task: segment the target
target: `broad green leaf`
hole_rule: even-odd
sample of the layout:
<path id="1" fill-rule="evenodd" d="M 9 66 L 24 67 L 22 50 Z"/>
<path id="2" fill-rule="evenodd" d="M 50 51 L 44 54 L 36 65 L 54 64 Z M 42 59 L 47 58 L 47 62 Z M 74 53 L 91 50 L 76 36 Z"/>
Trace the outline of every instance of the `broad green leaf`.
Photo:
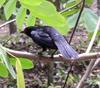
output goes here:
<path id="1" fill-rule="evenodd" d="M 52 16 L 56 13 L 57 13 L 55 6 L 51 3 L 47 1 L 44 1 L 44 2 L 40 4 L 40 5 L 33 8 L 34 7 L 26 7 L 30 9 L 30 12 L 31 10 L 33 15 L 34 15 L 46 17 L 44 16 Z"/>
<path id="2" fill-rule="evenodd" d="M 85 8 L 82 14 L 80 21 L 86 28 L 87 31 L 89 32 L 93 32 L 95 29 L 98 18 L 98 17 L 92 10 Z M 68 19 L 69 27 L 71 28 L 75 26 L 75 23 L 77 19 L 78 15 L 78 13 L 74 15 L 69 17 Z"/>
<path id="3" fill-rule="evenodd" d="M 24 22 L 26 15 L 26 9 L 22 7 L 21 7 L 18 12 L 16 18 L 16 22 L 18 26 L 19 29 L 22 29 L 22 26 Z"/>
<path id="4" fill-rule="evenodd" d="M 17 77 L 17 88 L 25 88 L 25 84 L 24 77 L 21 64 L 19 59 L 17 58 L 15 59 L 17 59 L 16 63 L 16 67 Z"/>
<path id="5" fill-rule="evenodd" d="M 16 75 L 14 70 L 12 66 L 9 62 L 7 54 L 3 49 L 1 45 L 0 46 L 0 55 L 1 59 L 0 57 L 1 60 L 5 65 L 9 71 L 13 78 L 16 78 Z"/>
<path id="6" fill-rule="evenodd" d="M 95 29 L 97 23 L 98 17 L 92 10 L 88 9 L 84 9 L 82 17 L 83 23 L 84 21 L 84 26 L 85 26 L 88 32 L 93 32 Z"/>
<path id="7" fill-rule="evenodd" d="M 30 69 L 34 67 L 33 62 L 31 60 L 23 58 L 20 58 L 21 66 L 22 64 L 23 69 Z"/>
<path id="8" fill-rule="evenodd" d="M 31 14 L 30 14 L 26 21 L 26 25 L 29 26 L 33 26 L 35 24 L 36 18 Z"/>
<path id="9" fill-rule="evenodd" d="M 68 25 L 64 17 L 60 14 L 57 13 L 59 12 L 57 12 L 55 7 L 52 3 L 48 1 L 44 1 L 44 2 L 37 6 L 32 6 L 30 5 L 28 6 L 24 4 L 23 6 L 27 9 L 29 9 L 32 14 L 32 16 L 37 17 L 41 19 L 47 24 L 54 27 L 58 30 L 59 30 L 60 33 L 65 34 L 67 33 L 68 29 Z M 21 22 L 20 26 L 21 26 L 23 22 L 21 21 L 17 21 L 17 25 L 18 24 Z M 22 17 L 19 17 L 19 20 L 21 18 L 22 20 Z M 21 15 L 23 16 L 22 13 Z"/>
<path id="10" fill-rule="evenodd" d="M 22 4 L 28 7 L 30 7 L 31 5 L 31 7 L 40 5 L 43 1 L 46 1 L 44 0 L 19 0 L 21 3 Z"/>
<path id="11" fill-rule="evenodd" d="M 52 26 L 57 29 L 60 33 L 65 34 L 68 32 L 68 25 L 64 17 L 60 14 L 59 15 L 57 11 L 56 10 L 56 9 L 53 4 L 47 1 L 46 1 L 39 6 L 33 9 L 30 9 L 31 13 L 32 11 L 33 17 L 35 14 L 35 17 L 37 17 L 41 19 L 47 24 L 51 26 Z"/>
<path id="12" fill-rule="evenodd" d="M 0 0 L 0 9 L 1 7 L 5 2 L 7 0 Z"/>
<path id="13" fill-rule="evenodd" d="M 0 76 L 3 77 L 8 77 L 8 71 L 5 65 L 1 63 L 0 64 Z"/>
<path id="14" fill-rule="evenodd" d="M 8 18 L 12 15 L 16 8 L 16 0 L 9 0 L 4 7 L 4 12 L 7 20 L 8 19 L 10 19 Z"/>
<path id="15" fill-rule="evenodd" d="M 56 14 L 56 15 L 49 17 L 46 19 L 47 18 L 44 19 L 40 18 L 49 25 L 53 27 L 57 30 L 62 34 L 64 35 L 65 33 L 66 35 L 69 30 L 69 28 L 67 22 L 61 14 Z M 53 19 L 54 19 L 54 20 L 53 21 Z"/>
<path id="16" fill-rule="evenodd" d="M 20 60 L 21 65 L 23 69 L 30 69 L 34 67 L 34 66 L 31 60 L 24 58 L 19 58 Z M 10 63 L 15 66 L 16 60 L 16 59 L 11 57 L 10 59 Z"/>
<path id="17" fill-rule="evenodd" d="M 73 28 L 75 25 L 77 18 L 79 14 L 80 13 L 77 13 L 73 15 L 68 18 L 68 20 L 69 28 Z"/>

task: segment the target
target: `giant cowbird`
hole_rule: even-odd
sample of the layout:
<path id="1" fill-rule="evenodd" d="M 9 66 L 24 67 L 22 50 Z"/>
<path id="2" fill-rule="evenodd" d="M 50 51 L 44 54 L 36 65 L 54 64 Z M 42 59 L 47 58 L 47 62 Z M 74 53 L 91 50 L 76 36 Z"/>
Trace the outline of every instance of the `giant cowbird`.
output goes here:
<path id="1" fill-rule="evenodd" d="M 63 35 L 60 34 L 57 30 L 50 26 L 31 26 L 27 27 L 21 32 L 24 33 L 31 38 L 32 38 L 33 41 L 44 49 L 43 50 L 44 52 L 47 48 L 50 49 L 58 49 L 61 54 L 66 58 L 73 58 L 71 57 L 77 58 L 78 57 L 78 53 L 70 46 L 63 36 Z"/>

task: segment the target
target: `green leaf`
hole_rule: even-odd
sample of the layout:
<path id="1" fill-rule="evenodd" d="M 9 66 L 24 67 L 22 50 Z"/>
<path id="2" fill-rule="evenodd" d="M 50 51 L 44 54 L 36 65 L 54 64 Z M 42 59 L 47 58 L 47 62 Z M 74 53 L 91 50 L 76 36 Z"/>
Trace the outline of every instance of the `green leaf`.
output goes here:
<path id="1" fill-rule="evenodd" d="M 51 26 L 52 26 L 57 29 L 60 33 L 65 34 L 68 32 L 68 26 L 67 22 L 63 16 L 56 11 L 56 9 L 53 4 L 47 1 L 44 1 L 44 3 L 40 4 L 40 6 L 33 8 L 35 9 L 30 8 L 31 13 L 32 11 L 33 16 L 37 17 L 41 19 L 47 24 Z"/>
<path id="2" fill-rule="evenodd" d="M 0 8 L 1 8 L 3 4 L 4 4 L 6 0 L 0 0 Z"/>
<path id="3" fill-rule="evenodd" d="M 97 35 L 100 35 L 100 31 L 98 31 Z M 99 30 L 100 30 L 100 29 L 99 28 Z"/>
<path id="4" fill-rule="evenodd" d="M 71 9 L 71 10 L 63 12 L 62 15 L 66 17 L 67 17 L 71 15 L 75 14 L 80 10 L 78 9 Z"/>
<path id="5" fill-rule="evenodd" d="M 65 7 L 68 8 L 69 8 L 76 4 L 76 1 L 75 0 L 71 0 L 70 2 L 69 0 Z"/>
<path id="6" fill-rule="evenodd" d="M 40 18 L 49 25 L 52 26 L 62 34 L 64 35 L 65 34 L 66 35 L 69 30 L 69 27 L 67 22 L 61 14 L 56 14 L 56 15 L 49 17 L 47 18 L 49 19 L 44 19 Z M 53 19 L 54 19 L 54 20 L 53 21 Z"/>
<path id="7" fill-rule="evenodd" d="M 31 10 L 33 15 L 34 15 L 46 17 L 44 16 L 52 16 L 56 13 L 57 13 L 55 6 L 51 3 L 47 1 L 44 1 L 44 2 L 40 4 L 40 5 L 33 8 L 34 7 L 26 7 L 30 9 L 30 12 Z"/>
<path id="8" fill-rule="evenodd" d="M 82 14 L 80 21 L 86 28 L 87 31 L 89 32 L 93 32 L 95 29 L 98 18 L 98 16 L 91 10 L 87 8 L 85 8 Z M 77 19 L 79 13 L 75 14 L 74 15 L 69 17 L 68 19 L 69 27 L 71 28 L 75 26 L 75 23 Z"/>
<path id="9" fill-rule="evenodd" d="M 36 18 L 31 14 L 30 14 L 26 21 L 26 25 L 29 26 L 33 26 L 35 24 Z"/>
<path id="10" fill-rule="evenodd" d="M 3 77 L 8 77 L 8 71 L 5 65 L 1 63 L 0 64 L 0 76 Z"/>
<path id="11" fill-rule="evenodd" d="M 18 26 L 19 29 L 23 29 L 22 28 L 22 26 L 24 22 L 26 15 L 26 9 L 22 7 L 21 7 L 18 12 L 16 18 L 16 22 Z M 20 31 L 21 30 L 19 30 L 19 31 Z"/>
<path id="12" fill-rule="evenodd" d="M 94 1 L 95 0 L 86 0 L 85 3 L 89 6 L 91 6 Z"/>
<path id="13" fill-rule="evenodd" d="M 92 10 L 88 9 L 84 9 L 82 17 L 83 23 L 84 21 L 84 26 L 85 26 L 88 32 L 93 32 L 95 29 L 98 19 L 98 17 Z"/>
<path id="14" fill-rule="evenodd" d="M 17 59 L 16 63 L 16 67 L 17 77 L 17 88 L 25 88 L 25 84 L 24 77 L 21 64 L 19 59 L 17 58 L 15 59 Z"/>
<path id="15" fill-rule="evenodd" d="M 22 68 L 25 69 L 30 69 L 34 67 L 34 66 L 31 60 L 24 58 L 19 58 L 21 63 Z M 16 59 L 11 57 L 10 59 L 10 63 L 15 66 L 16 60 Z"/>
<path id="16" fill-rule="evenodd" d="M 44 0 L 19 0 L 21 3 L 22 4 L 25 6 L 30 7 L 31 5 L 31 7 L 40 5 L 43 1 L 46 1 Z"/>
<path id="17" fill-rule="evenodd" d="M 16 8 L 16 0 L 9 0 L 4 7 L 4 11 L 7 21 L 11 15 L 12 15 Z"/>
<path id="18" fill-rule="evenodd" d="M 73 15 L 68 18 L 69 28 L 73 28 L 75 25 L 77 18 L 79 14 L 80 13 L 77 13 Z"/>
<path id="19" fill-rule="evenodd" d="M 16 78 L 16 75 L 14 70 L 12 66 L 9 62 L 7 54 L 3 49 L 4 49 L 0 44 L 0 55 L 1 59 L 0 57 L 1 60 L 5 65 L 9 71 L 13 78 Z"/>
<path id="20" fill-rule="evenodd" d="M 21 66 L 22 64 L 23 69 L 30 69 L 34 67 L 33 62 L 31 60 L 23 58 L 20 58 Z"/>
<path id="21" fill-rule="evenodd" d="M 81 0 L 75 0 L 77 4 L 78 3 L 82 1 Z"/>
<path id="22" fill-rule="evenodd" d="M 43 2 L 39 4 L 41 5 L 32 6 L 32 3 L 31 5 L 32 1 L 31 3 L 27 5 L 25 4 L 23 4 L 23 7 L 27 9 L 29 9 L 29 10 L 31 13 L 33 17 L 38 17 L 39 18 L 44 21 L 44 23 L 48 24 L 48 25 L 52 26 L 57 29 L 60 33 L 65 34 L 67 33 L 69 29 L 68 30 L 68 26 L 67 22 L 64 17 L 60 14 L 57 13 L 59 12 L 57 12 L 55 7 L 51 2 L 47 1 L 43 1 Z M 17 23 L 20 27 L 22 25 L 23 21 L 19 21 L 23 19 L 22 17 L 16 17 L 20 20 L 17 20 Z M 24 16 L 22 14 L 22 13 L 20 15 Z M 34 21 L 35 18 L 33 18 Z M 30 19 L 30 17 L 29 20 L 32 20 Z M 28 21 L 30 22 L 32 21 L 30 21 Z"/>

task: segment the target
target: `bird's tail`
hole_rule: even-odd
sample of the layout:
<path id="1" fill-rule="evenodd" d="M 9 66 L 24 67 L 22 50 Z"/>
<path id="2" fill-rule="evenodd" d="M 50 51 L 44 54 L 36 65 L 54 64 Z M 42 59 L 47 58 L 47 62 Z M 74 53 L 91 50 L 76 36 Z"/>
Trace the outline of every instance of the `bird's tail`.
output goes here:
<path id="1" fill-rule="evenodd" d="M 65 39 L 59 39 L 59 41 L 55 41 L 55 43 L 60 53 L 66 58 L 73 58 L 71 57 L 76 58 L 78 57 L 78 53 L 69 45 Z"/>

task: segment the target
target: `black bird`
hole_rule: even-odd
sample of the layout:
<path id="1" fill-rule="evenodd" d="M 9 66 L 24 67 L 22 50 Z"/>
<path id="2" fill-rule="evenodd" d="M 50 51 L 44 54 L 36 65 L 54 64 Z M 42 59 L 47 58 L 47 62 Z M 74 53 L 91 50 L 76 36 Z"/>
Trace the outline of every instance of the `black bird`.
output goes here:
<path id="1" fill-rule="evenodd" d="M 72 57 L 77 58 L 78 57 L 78 53 L 71 47 L 65 39 L 57 30 L 52 27 L 48 26 L 28 26 L 30 27 L 26 27 L 21 33 L 25 33 L 27 36 L 31 37 L 34 42 L 43 48 L 43 50 L 44 52 L 47 48 L 52 49 L 58 49 L 61 54 L 66 58 L 71 58 Z"/>

